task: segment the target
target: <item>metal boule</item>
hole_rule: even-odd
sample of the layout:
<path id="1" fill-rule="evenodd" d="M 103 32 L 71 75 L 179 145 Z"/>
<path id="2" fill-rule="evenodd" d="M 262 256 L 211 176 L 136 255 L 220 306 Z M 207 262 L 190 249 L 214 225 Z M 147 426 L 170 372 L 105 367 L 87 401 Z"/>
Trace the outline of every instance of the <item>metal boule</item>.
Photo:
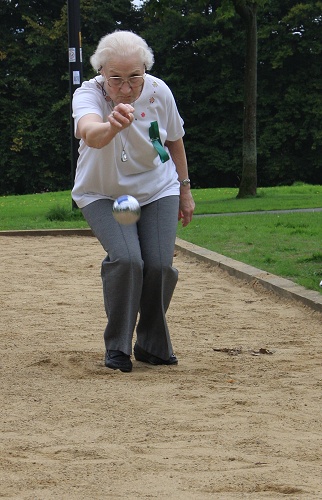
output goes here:
<path id="1" fill-rule="evenodd" d="M 139 219 L 141 214 L 141 210 L 140 205 L 136 198 L 130 195 L 122 195 L 115 200 L 112 211 L 114 217 L 117 222 L 124 225 L 128 225 L 136 223 Z"/>

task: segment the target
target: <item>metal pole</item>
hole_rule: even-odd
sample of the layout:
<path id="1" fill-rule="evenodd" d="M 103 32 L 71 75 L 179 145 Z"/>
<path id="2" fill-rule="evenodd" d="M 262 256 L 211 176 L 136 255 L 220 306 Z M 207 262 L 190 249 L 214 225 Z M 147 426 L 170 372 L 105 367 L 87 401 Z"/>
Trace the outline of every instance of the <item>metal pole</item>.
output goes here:
<path id="1" fill-rule="evenodd" d="M 81 40 L 80 17 L 80 0 L 67 0 L 68 8 L 68 32 L 69 76 L 70 106 L 70 124 L 71 146 L 71 183 L 74 184 L 74 181 L 78 156 L 78 150 L 79 142 L 74 135 L 74 121 L 72 115 L 72 99 L 74 91 L 82 84 L 82 51 Z M 76 204 L 72 201 L 72 208 L 76 208 Z"/>

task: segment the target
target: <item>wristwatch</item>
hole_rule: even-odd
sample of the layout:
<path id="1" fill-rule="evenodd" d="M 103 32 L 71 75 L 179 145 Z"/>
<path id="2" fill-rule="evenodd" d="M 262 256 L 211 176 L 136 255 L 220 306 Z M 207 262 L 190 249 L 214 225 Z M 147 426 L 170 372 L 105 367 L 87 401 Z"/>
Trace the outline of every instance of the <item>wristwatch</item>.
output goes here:
<path id="1" fill-rule="evenodd" d="M 191 185 L 190 184 L 190 180 L 191 179 L 187 178 L 185 179 L 181 181 L 180 180 L 180 185 L 183 186 Z"/>

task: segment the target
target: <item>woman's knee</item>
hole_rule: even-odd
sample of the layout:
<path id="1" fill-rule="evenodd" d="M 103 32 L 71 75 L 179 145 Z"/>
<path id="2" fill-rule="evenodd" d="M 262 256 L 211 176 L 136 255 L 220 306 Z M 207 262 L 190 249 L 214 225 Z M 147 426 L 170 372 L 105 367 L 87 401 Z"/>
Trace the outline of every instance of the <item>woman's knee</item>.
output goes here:
<path id="1" fill-rule="evenodd" d="M 141 257 L 131 255 L 123 255 L 119 257 L 112 261 L 108 255 L 102 262 L 102 274 L 105 274 L 105 272 L 111 272 L 113 271 L 118 273 L 122 276 L 141 275 L 143 272 L 143 262 Z"/>

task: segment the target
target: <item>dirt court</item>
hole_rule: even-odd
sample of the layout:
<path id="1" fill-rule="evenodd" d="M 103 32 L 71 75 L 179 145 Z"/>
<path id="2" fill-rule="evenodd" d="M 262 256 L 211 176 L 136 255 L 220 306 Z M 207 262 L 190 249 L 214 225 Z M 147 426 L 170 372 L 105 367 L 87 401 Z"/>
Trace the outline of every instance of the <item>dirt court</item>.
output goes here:
<path id="1" fill-rule="evenodd" d="M 96 239 L 84 236 L 12 237 L 0 237 L 1 275 L 0 293 L 1 317 L 1 393 L 0 408 L 1 422 L 0 499 L 56 499 L 80 500 L 113 499 L 249 499 L 280 498 L 305 499 L 322 498 L 321 354 L 322 314 L 293 302 L 288 302 L 256 285 L 241 281 L 220 270 L 178 252 L 174 260 L 180 277 L 168 315 L 168 322 L 179 363 L 177 367 L 153 367 L 133 360 L 133 373 L 114 372 L 104 367 L 103 331 L 106 323 L 100 280 L 100 264 L 105 255 Z"/>

